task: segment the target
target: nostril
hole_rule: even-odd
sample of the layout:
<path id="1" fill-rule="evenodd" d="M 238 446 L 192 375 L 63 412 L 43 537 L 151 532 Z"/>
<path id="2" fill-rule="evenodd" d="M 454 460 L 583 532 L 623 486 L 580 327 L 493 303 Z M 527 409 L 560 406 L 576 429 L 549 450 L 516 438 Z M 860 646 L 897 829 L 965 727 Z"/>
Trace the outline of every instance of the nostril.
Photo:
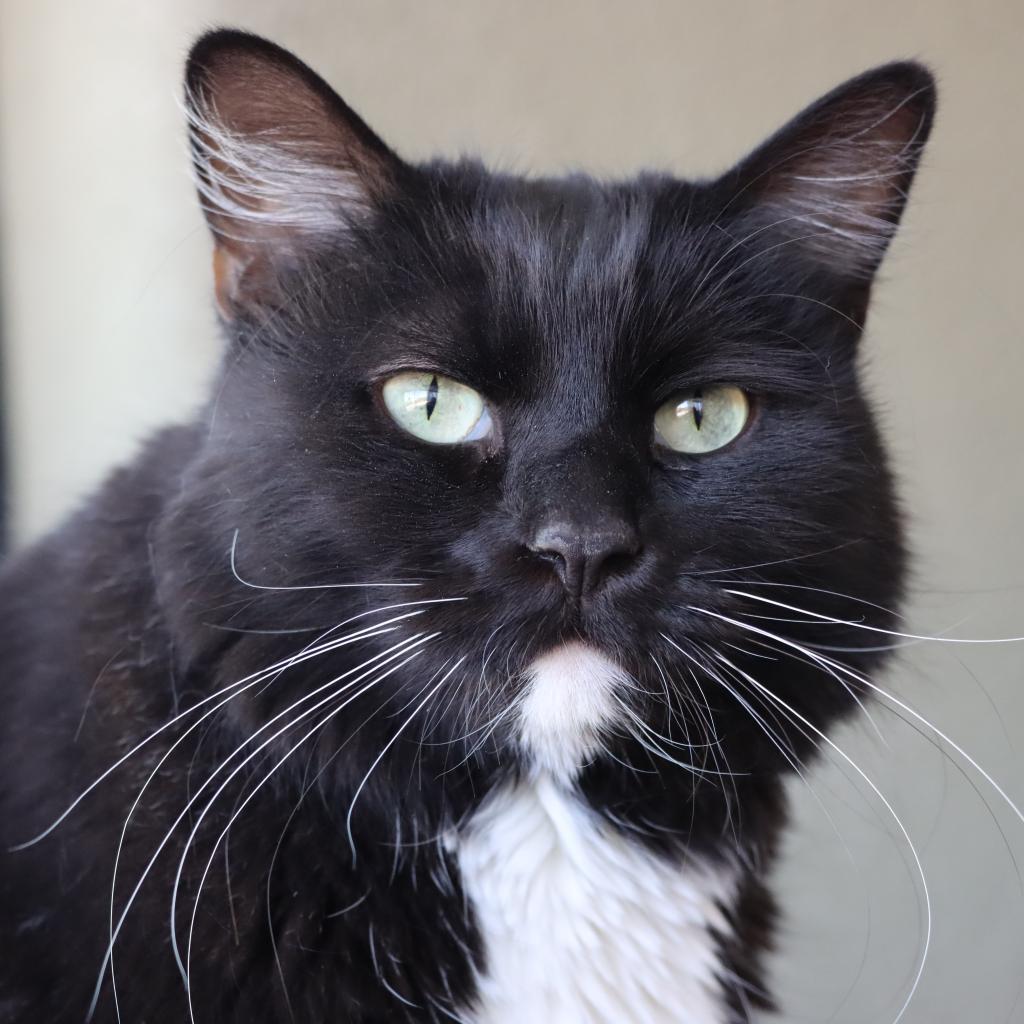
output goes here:
<path id="1" fill-rule="evenodd" d="M 587 560 L 586 571 L 583 583 L 583 594 L 587 594 L 598 589 L 604 582 L 613 577 L 625 575 L 634 567 L 641 550 L 640 544 L 631 543 L 618 546 L 611 545 L 599 549 Z"/>
<path id="2" fill-rule="evenodd" d="M 552 567 L 566 590 L 576 601 L 594 591 L 608 578 L 625 574 L 632 568 L 641 550 L 640 543 L 635 531 L 619 523 L 610 528 L 571 528 L 568 524 L 558 523 L 541 528 L 527 546 L 534 556 Z"/>
<path id="3" fill-rule="evenodd" d="M 609 553 L 598 567 L 601 574 L 606 575 L 616 575 L 629 570 L 641 553 L 641 548 L 638 546 Z"/>
<path id="4" fill-rule="evenodd" d="M 532 558 L 536 561 L 544 564 L 549 567 L 563 584 L 568 588 L 570 584 L 569 577 L 571 573 L 571 556 L 569 552 L 560 550 L 553 546 L 541 546 L 535 543 L 525 545 Z"/>
<path id="5" fill-rule="evenodd" d="M 534 557 L 542 561 L 551 565 L 560 575 L 564 572 L 566 565 L 566 557 L 562 554 L 555 550 L 535 547 L 531 545 L 528 549 Z"/>
<path id="6" fill-rule="evenodd" d="M 539 530 L 534 538 L 526 546 L 538 558 L 556 565 L 564 566 L 575 556 L 578 546 L 577 538 L 563 529 L 549 527 Z"/>
<path id="7" fill-rule="evenodd" d="M 566 560 L 564 556 L 555 552 L 544 550 L 536 552 L 536 553 L 542 560 L 558 566 L 564 566 Z"/>

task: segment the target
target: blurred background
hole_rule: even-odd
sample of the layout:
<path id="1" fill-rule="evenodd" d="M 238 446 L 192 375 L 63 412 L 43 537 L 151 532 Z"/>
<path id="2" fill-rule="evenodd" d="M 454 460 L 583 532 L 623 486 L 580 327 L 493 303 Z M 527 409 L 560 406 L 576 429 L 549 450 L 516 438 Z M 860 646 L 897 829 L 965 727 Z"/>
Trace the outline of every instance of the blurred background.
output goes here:
<path id="1" fill-rule="evenodd" d="M 9 544 L 21 546 L 51 527 L 156 426 L 188 416 L 199 404 L 221 350 L 210 296 L 210 245 L 192 190 L 178 97 L 182 60 L 194 35 L 217 24 L 251 28 L 294 50 L 321 73 L 407 158 L 475 151 L 504 168 L 551 173 L 581 167 L 612 176 L 652 166 L 690 176 L 720 171 L 819 93 L 871 65 L 907 55 L 927 60 L 941 79 L 940 115 L 901 233 L 883 267 L 868 328 L 864 366 L 900 473 L 917 561 L 907 631 L 983 639 L 1024 634 L 1024 432 L 1021 425 L 1024 120 L 1024 7 L 1018 0 L 705 3 L 692 2 L 405 2 L 185 0 L 140 3 L 123 0 L 1 0 L 0 5 L 0 313 Z M 785 915 L 773 968 L 786 1022 L 892 1023 L 905 999 L 927 936 L 923 891 L 897 815 L 915 844 L 929 885 L 933 918 L 928 963 L 904 1022 L 1024 1022 L 1024 888 L 1015 862 L 1024 858 L 1024 828 L 978 773 L 878 706 L 878 733 L 862 721 L 841 732 L 835 741 L 877 787 L 892 811 L 838 754 L 792 790 L 797 813 L 777 874 Z M 1024 645 L 912 643 L 883 682 L 981 762 L 1010 795 L 1024 804 Z"/>

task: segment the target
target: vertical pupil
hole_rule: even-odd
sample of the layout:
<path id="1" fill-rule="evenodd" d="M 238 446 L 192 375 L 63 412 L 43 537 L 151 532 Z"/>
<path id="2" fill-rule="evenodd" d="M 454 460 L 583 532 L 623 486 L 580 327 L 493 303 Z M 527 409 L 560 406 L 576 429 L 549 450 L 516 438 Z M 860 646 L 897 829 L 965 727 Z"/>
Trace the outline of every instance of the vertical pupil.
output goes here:
<path id="1" fill-rule="evenodd" d="M 435 374 L 432 378 L 427 390 L 426 415 L 428 420 L 430 419 L 437 403 L 439 388 L 437 376 Z"/>
<path id="2" fill-rule="evenodd" d="M 692 412 L 695 426 L 698 431 L 700 430 L 703 417 L 703 404 L 702 391 L 698 389 L 694 391 L 691 403 Z"/>

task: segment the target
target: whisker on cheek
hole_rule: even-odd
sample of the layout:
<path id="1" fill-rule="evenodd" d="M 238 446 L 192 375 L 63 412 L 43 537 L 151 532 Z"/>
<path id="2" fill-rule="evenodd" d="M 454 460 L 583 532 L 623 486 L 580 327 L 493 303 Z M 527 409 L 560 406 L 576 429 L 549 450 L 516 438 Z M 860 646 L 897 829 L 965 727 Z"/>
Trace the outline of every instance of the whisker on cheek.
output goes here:
<path id="1" fill-rule="evenodd" d="M 237 747 L 203 783 L 175 819 L 145 866 L 135 886 L 132 890 L 111 933 L 98 976 L 89 1010 L 89 1020 L 95 1012 L 104 978 L 115 943 L 136 898 L 157 860 L 177 829 L 189 814 L 201 795 L 226 765 L 247 747 L 255 736 L 266 731 L 291 711 L 293 707 L 308 700 L 373 662 L 390 661 L 404 653 L 411 646 L 427 642 L 431 636 L 418 635 L 411 640 L 402 641 L 382 654 L 376 655 L 356 668 L 334 679 L 301 698 L 293 705 L 266 722 L 242 744 Z M 293 721 L 287 723 L 264 740 L 232 771 L 229 780 L 293 725 Z M 172 943 L 179 969 L 186 981 L 184 965 L 178 955 L 175 934 L 173 927 L 174 913 L 172 896 Z M 343 685 L 342 691 L 355 685 L 376 669 L 370 668 Z M 299 717 L 306 716 L 334 698 L 337 693 L 331 693 Z M 180 878 L 181 864 L 174 888 L 175 896 Z M 222 785 L 213 799 L 224 790 Z M 204 814 L 212 804 L 212 800 L 204 810 Z M 195 837 L 195 828 L 189 841 Z"/>
<path id="2" fill-rule="evenodd" d="M 214 794 L 198 817 L 190 835 L 186 840 L 173 887 L 170 914 L 172 947 L 182 973 L 192 1013 L 190 974 L 192 944 L 196 919 L 203 888 L 219 847 L 234 823 L 248 804 L 292 755 L 312 737 L 316 735 L 347 706 L 395 672 L 402 669 L 422 653 L 415 651 L 349 696 L 321 719 L 294 744 L 248 794 L 216 839 L 199 881 L 189 926 L 189 930 L 184 963 L 180 957 L 176 935 L 176 899 L 186 857 L 204 818 L 233 777 L 244 767 L 248 759 L 237 766 Z M 352 681 L 309 710 L 315 710 L 327 702 L 335 699 L 356 681 Z M 311 712 L 306 711 L 291 721 L 271 739 L 290 729 Z M 437 633 L 425 638 L 424 642 L 434 639 Z M 268 744 L 268 739 L 257 750 Z M 401 652 L 406 654 L 408 647 Z"/>

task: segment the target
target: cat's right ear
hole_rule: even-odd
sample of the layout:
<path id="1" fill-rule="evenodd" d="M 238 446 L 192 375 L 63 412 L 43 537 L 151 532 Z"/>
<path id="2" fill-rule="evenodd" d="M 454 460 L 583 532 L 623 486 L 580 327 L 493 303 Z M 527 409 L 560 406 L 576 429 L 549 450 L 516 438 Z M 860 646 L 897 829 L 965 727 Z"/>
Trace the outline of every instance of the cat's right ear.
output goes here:
<path id="1" fill-rule="evenodd" d="M 229 321 L 250 307 L 273 306 L 280 298 L 276 290 L 281 271 L 315 250 L 336 243 L 340 234 L 371 216 L 376 205 L 393 192 L 404 165 L 320 77 L 289 52 L 259 37 L 238 31 L 220 30 L 205 35 L 193 47 L 186 66 L 185 99 L 198 190 L 215 242 L 214 266 L 218 307 Z"/>

